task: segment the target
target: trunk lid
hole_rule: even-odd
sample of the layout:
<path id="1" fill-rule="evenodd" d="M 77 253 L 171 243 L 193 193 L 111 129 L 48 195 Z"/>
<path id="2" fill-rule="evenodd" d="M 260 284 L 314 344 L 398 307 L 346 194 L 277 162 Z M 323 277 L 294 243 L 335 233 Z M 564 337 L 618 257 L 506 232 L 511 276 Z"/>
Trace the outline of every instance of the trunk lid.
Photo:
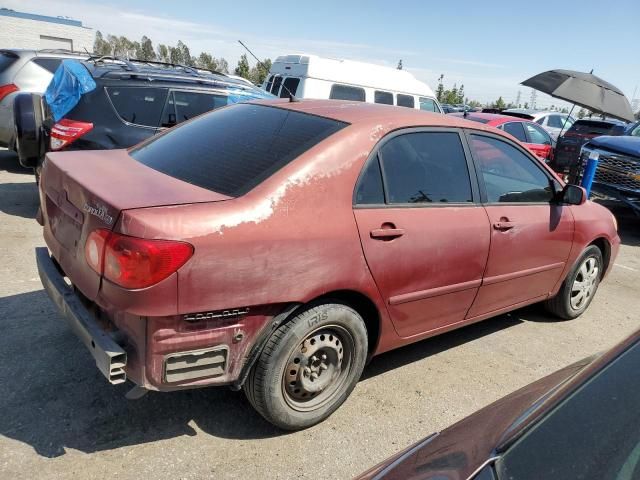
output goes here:
<path id="1" fill-rule="evenodd" d="M 87 236 L 94 230 L 100 228 L 113 230 L 122 211 L 132 209 L 191 203 L 212 202 L 226 200 L 232 198 L 227 196 L 195 186 L 171 177 L 143 165 L 131 158 L 126 150 L 84 151 L 49 153 L 43 169 L 40 187 L 40 196 L 44 227 L 45 240 L 54 257 L 75 286 L 90 300 L 94 300 L 99 290 L 101 277 L 86 263 L 84 247 Z"/>

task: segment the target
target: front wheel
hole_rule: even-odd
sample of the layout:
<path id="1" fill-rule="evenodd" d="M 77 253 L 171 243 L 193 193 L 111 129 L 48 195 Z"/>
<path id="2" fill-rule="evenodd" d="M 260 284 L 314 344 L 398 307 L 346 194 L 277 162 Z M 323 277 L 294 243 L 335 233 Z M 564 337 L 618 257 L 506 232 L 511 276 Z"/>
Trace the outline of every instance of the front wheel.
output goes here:
<path id="1" fill-rule="evenodd" d="M 580 257 L 572 270 L 567 276 L 556 296 L 546 301 L 545 306 L 552 313 L 564 319 L 572 319 L 578 317 L 585 311 L 591 302 L 598 288 L 603 272 L 603 262 L 602 253 L 598 247 L 592 245 L 587 248 Z"/>
<path id="2" fill-rule="evenodd" d="M 245 393 L 251 404 L 266 420 L 283 429 L 297 430 L 309 427 L 322 421 L 334 412 L 347 398 L 355 386 L 363 370 L 367 354 L 367 332 L 361 316 L 347 305 L 337 302 L 328 302 L 307 308 L 277 329 L 271 336 L 251 371 L 244 387 Z"/>

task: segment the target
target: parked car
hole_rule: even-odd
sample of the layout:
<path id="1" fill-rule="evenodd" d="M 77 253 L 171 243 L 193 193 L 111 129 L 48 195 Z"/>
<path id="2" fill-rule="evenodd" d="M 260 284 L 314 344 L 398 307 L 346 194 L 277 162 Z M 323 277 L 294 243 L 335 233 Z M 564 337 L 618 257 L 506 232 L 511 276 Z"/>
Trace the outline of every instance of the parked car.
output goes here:
<path id="1" fill-rule="evenodd" d="M 555 142 L 553 141 L 548 133 L 532 121 L 499 114 L 483 113 L 474 113 L 465 114 L 455 113 L 454 116 L 462 117 L 468 120 L 486 124 L 484 125 L 495 127 L 508 133 L 525 145 L 528 148 L 539 158 L 547 162 L 551 162 L 553 158 Z"/>
<path id="2" fill-rule="evenodd" d="M 14 135 L 13 106 L 15 96 L 21 92 L 42 94 L 51 80 L 55 71 L 64 59 L 86 59 L 89 55 L 62 50 L 35 50 L 13 49 L 1 49 L 0 54 L 0 147 L 14 149 L 15 140 Z"/>
<path id="3" fill-rule="evenodd" d="M 618 200 L 633 209 L 640 216 L 640 123 L 626 130 L 629 135 L 621 136 L 600 136 L 592 139 L 583 146 L 581 152 L 581 165 L 585 166 L 590 156 L 598 156 L 598 166 L 596 170 L 592 191 Z"/>
<path id="4" fill-rule="evenodd" d="M 584 118 L 576 121 L 563 135 L 558 141 L 553 162 L 551 164 L 552 168 L 557 172 L 564 172 L 577 166 L 580 153 L 582 147 L 586 142 L 595 137 L 603 135 L 620 135 L 624 134 L 627 123 L 621 121 L 612 119 L 600 119 Z"/>
<path id="5" fill-rule="evenodd" d="M 443 113 L 431 88 L 426 84 L 418 80 L 408 71 L 367 63 L 302 54 L 304 55 L 287 55 L 278 57 L 271 67 L 270 72 L 263 85 L 266 91 L 285 99 L 291 95 L 306 99 L 334 99 L 393 105 L 434 112 Z"/>
<path id="6" fill-rule="evenodd" d="M 636 332 L 608 352 L 580 361 L 499 400 L 439 433 L 434 434 L 395 455 L 357 478 L 363 480 L 467 479 L 472 480 L 599 480 L 604 479 L 631 480 L 640 478 L 640 424 L 637 406 L 640 402 L 640 332 Z"/>
<path id="7" fill-rule="evenodd" d="M 368 357 L 539 301 L 559 318 L 575 318 L 584 312 L 616 257 L 620 243 L 613 215 L 604 207 L 587 201 L 584 188 L 563 184 L 544 163 L 507 134 L 481 124 L 450 116 L 356 102 L 276 100 L 246 103 L 219 109 L 166 131 L 129 150 L 57 152 L 47 154 L 39 189 L 46 247 L 37 249 L 37 264 L 44 287 L 93 356 L 101 372 L 114 384 L 130 379 L 141 389 L 166 391 L 212 385 L 243 387 L 250 402 L 267 420 L 284 429 L 301 429 L 322 421 L 345 401 L 359 378 Z"/>
<path id="8" fill-rule="evenodd" d="M 80 62 L 89 73 L 96 85 L 95 89 L 81 96 L 76 106 L 62 118 L 56 121 L 48 120 L 45 113 L 42 126 L 43 134 L 39 136 L 33 133 L 41 128 L 33 124 L 34 110 L 38 111 L 38 104 L 30 98 L 17 98 L 16 102 L 26 99 L 25 106 L 16 107 L 16 124 L 21 134 L 18 151 L 20 162 L 26 167 L 35 168 L 37 177 L 43 153 L 49 151 L 92 150 L 128 148 L 164 130 L 203 113 L 235 102 L 273 96 L 256 87 L 226 75 L 183 66 L 156 62 L 114 59 L 110 57 L 93 57 L 88 60 Z"/>
<path id="9" fill-rule="evenodd" d="M 449 104 L 441 104 L 441 108 L 444 114 L 456 113 L 460 111 L 455 107 Z"/>
<path id="10" fill-rule="evenodd" d="M 557 141 L 560 133 L 566 131 L 575 123 L 576 119 L 568 114 L 552 111 L 541 111 L 530 109 L 505 109 L 502 113 L 506 115 L 515 116 L 528 119 L 534 121 L 547 131 L 554 141 Z"/>

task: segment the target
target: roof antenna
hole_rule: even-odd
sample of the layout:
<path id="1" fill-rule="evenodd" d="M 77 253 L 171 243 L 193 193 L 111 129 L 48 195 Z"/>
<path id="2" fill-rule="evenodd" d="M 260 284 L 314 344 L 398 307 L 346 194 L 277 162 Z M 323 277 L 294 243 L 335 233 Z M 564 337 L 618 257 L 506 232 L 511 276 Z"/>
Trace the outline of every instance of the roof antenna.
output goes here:
<path id="1" fill-rule="evenodd" d="M 269 70 L 267 69 L 265 64 L 240 40 L 237 40 L 257 62 L 263 68 L 267 75 L 269 74 Z M 298 102 L 301 100 L 296 98 L 290 90 L 283 83 L 282 88 L 286 90 L 286 91 L 289 95 L 290 102 Z"/>

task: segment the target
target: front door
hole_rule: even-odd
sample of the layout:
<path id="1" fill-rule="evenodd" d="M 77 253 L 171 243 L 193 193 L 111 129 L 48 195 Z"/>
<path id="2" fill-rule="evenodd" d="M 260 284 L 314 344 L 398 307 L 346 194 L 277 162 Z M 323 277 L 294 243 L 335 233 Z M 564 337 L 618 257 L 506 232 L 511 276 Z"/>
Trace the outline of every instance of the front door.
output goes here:
<path id="1" fill-rule="evenodd" d="M 471 318 L 505 308 L 545 298 L 560 278 L 572 246 L 574 223 L 570 209 L 553 201 L 554 193 L 553 179 L 540 163 L 520 148 L 491 134 L 469 134 L 471 148 L 478 169 L 485 207 L 491 226 L 491 247 L 482 286 L 467 318 Z"/>
<path id="2" fill-rule="evenodd" d="M 364 169 L 356 189 L 354 213 L 367 263 L 399 335 L 408 337 L 448 327 L 463 320 L 475 297 L 481 282 L 489 250 L 490 228 L 486 213 L 480 204 L 475 176 L 471 176 L 460 132 L 453 130 L 416 130 L 398 134 L 386 139 Z"/>

